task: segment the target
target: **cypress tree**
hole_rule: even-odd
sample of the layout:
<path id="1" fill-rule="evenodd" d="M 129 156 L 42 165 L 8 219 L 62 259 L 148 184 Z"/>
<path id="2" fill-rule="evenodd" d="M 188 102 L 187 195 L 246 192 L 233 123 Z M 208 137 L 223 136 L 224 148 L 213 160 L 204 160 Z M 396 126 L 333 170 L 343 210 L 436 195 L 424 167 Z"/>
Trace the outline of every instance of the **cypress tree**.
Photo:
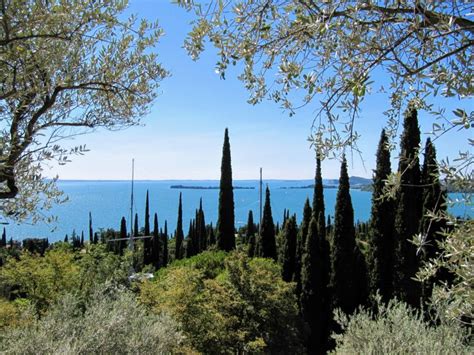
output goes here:
<path id="1" fill-rule="evenodd" d="M 151 261 L 156 270 L 160 267 L 161 249 L 161 240 L 158 225 L 158 217 L 156 212 L 154 215 L 153 235 L 152 242 L 152 252 Z"/>
<path id="2" fill-rule="evenodd" d="M 199 244 L 199 252 L 201 252 L 207 249 L 208 245 L 207 241 L 208 237 L 207 232 L 204 212 L 202 206 L 202 197 L 200 200 L 200 204 L 196 221 L 196 230 L 198 238 Z"/>
<path id="3" fill-rule="evenodd" d="M 429 137 L 426 142 L 424 156 L 424 161 L 422 169 L 422 182 L 423 190 L 422 199 L 423 203 L 422 216 L 420 226 L 420 231 L 424 237 L 424 244 L 423 252 L 426 259 L 434 258 L 440 252 L 437 241 L 439 241 L 442 229 L 446 227 L 446 222 L 444 218 L 434 219 L 428 216 L 429 213 L 437 215 L 446 212 L 446 191 L 442 189 L 439 179 L 439 171 L 436 156 L 436 150 Z"/>
<path id="4" fill-rule="evenodd" d="M 275 228 L 272 215 L 270 201 L 270 191 L 267 185 L 266 192 L 265 203 L 263 213 L 262 221 L 261 234 L 258 240 L 258 252 L 257 256 L 267 258 L 273 258 L 275 261 L 277 258 L 276 243 L 275 238 Z"/>
<path id="5" fill-rule="evenodd" d="M 217 240 L 217 246 L 219 250 L 229 251 L 235 248 L 235 234 L 234 200 L 233 193 L 232 178 L 231 159 L 230 146 L 228 134 L 228 130 L 226 127 L 225 132 L 222 157 L 220 186 L 218 211 L 217 234 L 216 236 Z"/>
<path id="6" fill-rule="evenodd" d="M 298 300 L 300 299 L 301 285 L 301 276 L 302 260 L 306 242 L 306 238 L 312 214 L 312 211 L 308 197 L 305 202 L 303 213 L 303 219 L 299 231 L 297 241 L 296 251 L 295 266 L 295 270 L 293 280 L 296 284 L 296 288 L 295 290 Z"/>
<path id="7" fill-rule="evenodd" d="M 149 211 L 149 192 L 147 189 L 146 198 L 145 214 L 144 229 L 144 235 L 146 236 L 150 236 L 150 225 L 149 220 L 150 216 Z M 146 238 L 145 240 L 147 240 Z"/>
<path id="8" fill-rule="evenodd" d="M 80 248 L 81 246 L 81 238 L 76 233 L 75 229 L 73 229 L 72 236 L 72 244 L 74 248 Z"/>
<path id="9" fill-rule="evenodd" d="M 186 250 L 185 248 L 186 253 L 186 257 L 189 258 L 195 255 L 196 255 L 195 245 L 196 243 L 194 235 L 194 229 L 193 222 L 194 221 L 190 220 L 187 238 L 186 239 Z"/>
<path id="10" fill-rule="evenodd" d="M 417 111 L 413 108 L 409 108 L 404 117 L 404 130 L 400 141 L 401 149 L 398 170 L 400 177 L 400 186 L 398 190 L 396 204 L 394 237 L 395 251 L 394 292 L 402 300 L 415 307 L 420 305 L 421 288 L 419 283 L 412 279 L 415 275 L 418 269 L 419 264 L 415 246 L 411 242 L 414 236 L 419 232 L 419 228 L 422 210 L 420 182 L 421 178 L 418 151 L 420 143 L 420 131 L 418 126 Z"/>
<path id="11" fill-rule="evenodd" d="M 69 241 L 68 234 L 66 234 L 64 240 L 65 243 L 68 243 Z"/>
<path id="12" fill-rule="evenodd" d="M 147 265 L 152 263 L 152 253 L 153 255 L 152 246 L 152 239 L 148 238 L 144 238 L 143 241 L 143 265 Z M 147 189 L 146 198 L 145 212 L 144 231 L 144 236 L 150 236 L 150 223 L 149 218 L 150 220 L 149 207 L 149 192 Z"/>
<path id="13" fill-rule="evenodd" d="M 168 264 L 168 237 L 167 220 L 165 220 L 164 228 L 164 232 L 162 235 L 162 244 L 163 248 L 162 255 L 162 264 L 161 262 L 162 267 L 166 267 Z"/>
<path id="14" fill-rule="evenodd" d="M 340 308 L 346 313 L 352 313 L 359 303 L 359 291 L 356 278 L 354 272 L 357 268 L 355 253 L 356 248 L 354 222 L 354 216 L 350 193 L 349 178 L 347 171 L 347 164 L 345 156 L 343 156 L 335 209 L 334 231 L 333 235 L 331 253 L 331 266 L 330 285 L 332 296 L 332 309 Z"/>
<path id="15" fill-rule="evenodd" d="M 80 246 L 83 247 L 84 245 L 84 231 L 81 231 L 81 233 Z"/>
<path id="16" fill-rule="evenodd" d="M 427 261 L 438 256 L 440 252 L 439 245 L 444 239 L 442 232 L 446 227 L 446 220 L 443 218 L 446 211 L 446 192 L 442 187 L 439 180 L 439 171 L 436 156 L 436 150 L 429 137 L 425 143 L 424 160 L 422 170 L 421 182 L 423 187 L 422 201 L 423 201 L 421 222 L 420 223 L 420 232 L 423 237 L 422 252 L 422 259 Z M 447 281 L 448 276 L 444 270 L 435 275 L 428 281 L 423 284 L 422 290 L 424 299 L 427 300 L 431 295 L 433 284 L 443 281 Z M 439 217 L 436 218 L 430 217 L 429 213 Z"/>
<path id="17" fill-rule="evenodd" d="M 313 200 L 313 213 L 316 217 L 318 222 L 318 235 L 324 238 L 326 237 L 325 214 L 325 210 L 323 188 L 323 183 L 321 171 L 321 163 L 320 154 L 317 154 L 316 163 L 315 185 L 314 189 Z M 321 221 L 320 214 L 322 214 L 323 218 Z"/>
<path id="18" fill-rule="evenodd" d="M 180 192 L 179 198 L 178 215 L 176 232 L 175 237 L 175 259 L 178 260 L 182 258 L 183 256 L 183 245 L 184 235 L 182 227 L 182 195 Z"/>
<path id="19" fill-rule="evenodd" d="M 127 237 L 127 228 L 125 216 L 121 218 L 120 231 L 120 239 L 126 239 Z M 120 255 L 122 255 L 127 243 L 127 241 L 125 240 L 121 240 L 117 243 L 118 245 L 118 250 Z"/>
<path id="20" fill-rule="evenodd" d="M 90 244 L 93 244 L 94 240 L 92 224 L 92 216 L 90 211 L 89 213 L 89 240 Z"/>
<path id="21" fill-rule="evenodd" d="M 99 236 L 97 232 L 95 232 L 94 235 L 94 244 L 97 244 L 99 241 Z"/>
<path id="22" fill-rule="evenodd" d="M 256 228 L 253 219 L 253 214 L 252 210 L 249 210 L 248 215 L 247 227 L 246 236 L 246 242 L 250 242 L 250 238 L 256 234 Z M 255 239 L 254 237 L 254 241 L 255 243 Z"/>
<path id="23" fill-rule="evenodd" d="M 1 247 L 6 247 L 7 243 L 6 230 L 4 226 L 2 236 L 0 244 Z"/>
<path id="24" fill-rule="evenodd" d="M 297 229 L 296 216 L 286 219 L 286 223 L 284 225 L 282 240 L 282 276 L 283 280 L 289 282 L 293 279 L 295 268 L 296 249 L 297 235 Z"/>
<path id="25" fill-rule="evenodd" d="M 303 318 L 308 324 L 310 331 L 310 335 L 308 339 L 307 346 L 309 353 L 325 353 L 329 331 L 328 327 L 331 308 L 329 302 L 327 289 L 329 274 L 329 267 L 327 258 L 322 257 L 329 252 L 326 239 L 318 235 L 318 219 L 313 212 L 310 222 L 302 260 L 300 305 Z"/>
<path id="26" fill-rule="evenodd" d="M 138 237 L 139 233 L 138 222 L 138 216 L 136 212 L 134 220 L 134 235 L 132 236 L 137 237 Z"/>
<path id="27" fill-rule="evenodd" d="M 384 129 L 382 131 L 376 155 L 376 170 L 374 171 L 371 215 L 370 219 L 368 263 L 369 267 L 369 285 L 370 293 L 375 294 L 378 290 L 384 301 L 388 301 L 393 295 L 392 282 L 394 254 L 393 232 L 394 224 L 394 202 L 391 198 L 384 196 L 384 190 L 385 182 L 391 173 L 390 153 L 388 143 L 388 137 Z"/>

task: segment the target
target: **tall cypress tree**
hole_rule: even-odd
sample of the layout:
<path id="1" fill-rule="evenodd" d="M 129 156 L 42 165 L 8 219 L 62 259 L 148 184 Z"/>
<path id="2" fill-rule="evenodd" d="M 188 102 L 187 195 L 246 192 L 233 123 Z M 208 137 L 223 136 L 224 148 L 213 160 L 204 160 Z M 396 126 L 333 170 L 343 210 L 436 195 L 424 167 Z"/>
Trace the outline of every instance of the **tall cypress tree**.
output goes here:
<path id="1" fill-rule="evenodd" d="M 150 234 L 150 223 L 149 218 L 150 220 L 149 207 L 149 192 L 147 189 L 146 198 L 145 214 L 144 229 L 144 234 L 145 236 L 149 236 Z"/>
<path id="2" fill-rule="evenodd" d="M 423 187 L 422 199 L 423 203 L 422 210 L 422 216 L 420 224 L 420 232 L 423 237 L 422 254 L 422 259 L 426 261 L 439 255 L 440 251 L 439 244 L 444 238 L 442 233 L 446 226 L 446 221 L 444 217 L 446 210 L 446 192 L 442 187 L 439 180 L 439 171 L 436 156 L 436 151 L 434 146 L 429 137 L 425 143 L 424 160 L 422 170 L 421 182 Z M 443 269 L 422 285 L 423 299 L 427 300 L 431 295 L 433 284 L 443 281 L 447 281 L 448 276 Z M 436 218 L 430 217 L 430 213 L 438 217 Z"/>
<path id="3" fill-rule="evenodd" d="M 194 220 L 190 220 L 188 234 L 186 240 L 186 257 L 189 258 L 197 254 L 196 247 L 197 242 L 196 240 L 194 224 Z"/>
<path id="4" fill-rule="evenodd" d="M 167 220 L 165 220 L 164 228 L 164 232 L 162 235 L 162 249 L 163 247 L 162 256 L 162 264 L 161 262 L 162 267 L 166 267 L 168 264 L 168 237 Z"/>
<path id="5" fill-rule="evenodd" d="M 308 230 L 311 219 L 312 214 L 312 210 L 310 204 L 309 199 L 307 198 L 304 205 L 303 214 L 303 219 L 299 231 L 297 238 L 296 252 L 295 265 L 295 270 L 293 278 L 293 281 L 296 282 L 296 288 L 295 290 L 298 300 L 300 299 L 301 285 L 301 272 L 303 255 L 305 247 Z"/>
<path id="6" fill-rule="evenodd" d="M 175 259 L 178 260 L 182 258 L 183 256 L 183 245 L 184 235 L 182 225 L 182 195 L 180 192 L 179 198 L 178 215 L 176 232 L 175 237 Z"/>
<path id="7" fill-rule="evenodd" d="M 329 331 L 329 323 L 331 311 L 331 307 L 328 292 L 329 270 L 329 261 L 327 257 L 329 251 L 329 247 L 326 239 L 322 236 L 318 234 L 319 227 L 318 226 L 319 222 L 314 213 L 312 213 L 307 235 L 302 261 L 301 276 L 301 287 L 300 304 L 302 316 L 309 326 L 310 330 L 307 346 L 310 353 L 324 354 L 327 348 L 327 344 Z M 323 216 L 321 211 L 319 216 Z"/>
<path id="8" fill-rule="evenodd" d="M 446 192 L 442 187 L 439 180 L 439 171 L 436 156 L 436 150 L 429 137 L 425 143 L 424 160 L 422 171 L 422 184 L 423 188 L 422 195 L 423 206 L 420 227 L 420 231 L 425 238 L 423 252 L 426 259 L 435 257 L 440 251 L 438 247 L 438 243 L 442 229 L 446 227 L 446 222 L 444 218 L 434 219 L 428 215 L 433 214 L 437 215 L 441 212 L 446 212 Z"/>
<path id="9" fill-rule="evenodd" d="M 419 262 L 416 252 L 416 247 L 410 242 L 419 231 L 419 227 L 422 211 L 421 191 L 420 184 L 421 176 L 419 162 L 420 130 L 418 125 L 417 112 L 415 108 L 409 108 L 404 117 L 404 130 L 400 141 L 401 149 L 398 170 L 400 177 L 400 186 L 398 190 L 396 206 L 394 239 L 396 256 L 395 257 L 394 288 L 395 294 L 399 296 L 402 300 L 413 306 L 420 306 L 421 285 L 413 279 L 419 267 Z"/>
<path id="10" fill-rule="evenodd" d="M 121 240 L 116 244 L 118 247 L 118 254 L 122 255 L 127 243 L 126 239 L 127 237 L 127 228 L 125 216 L 121 218 L 120 229 L 120 233 L 119 235 L 120 239 L 124 239 L 125 240 Z"/>
<path id="11" fill-rule="evenodd" d="M 230 146 L 228 134 L 228 130 L 226 127 L 225 132 L 222 157 L 220 186 L 218 211 L 217 234 L 216 236 L 218 249 L 226 251 L 229 251 L 235 248 L 235 234 L 234 199 L 233 195 L 232 176 L 231 159 Z"/>
<path id="12" fill-rule="evenodd" d="M 331 265 L 330 284 L 333 308 L 340 308 L 346 313 L 352 313 L 359 303 L 359 291 L 357 283 L 357 279 L 354 274 L 357 267 L 355 252 L 356 247 L 354 223 L 354 214 L 350 194 L 349 177 L 347 171 L 347 164 L 345 156 L 343 156 L 338 190 L 336 199 L 334 229 L 331 252 Z"/>
<path id="13" fill-rule="evenodd" d="M 208 237 L 207 232 L 205 220 L 205 217 L 202 205 L 202 198 L 201 198 L 198 212 L 196 222 L 196 231 L 199 242 L 199 252 L 201 252 L 207 249 L 208 245 L 207 241 Z"/>
<path id="14" fill-rule="evenodd" d="M 90 244 L 93 244 L 94 242 L 94 238 L 92 224 L 92 216 L 90 211 L 89 214 L 89 240 Z"/>
<path id="15" fill-rule="evenodd" d="M 143 239 L 143 261 L 144 265 L 147 265 L 152 263 L 152 239 L 148 238 L 144 238 L 146 239 Z M 146 236 L 150 236 L 150 223 L 149 218 L 150 220 L 149 207 L 149 192 L 147 189 L 146 198 L 145 212 L 144 231 L 144 235 Z"/>
<path id="16" fill-rule="evenodd" d="M 318 152 L 316 160 L 316 166 L 315 183 L 313 199 L 313 213 L 316 217 L 318 222 L 318 235 L 319 235 L 325 238 L 326 237 L 325 214 L 324 196 L 323 189 L 323 183 L 321 171 L 321 162 L 320 155 Z M 324 219 L 320 220 L 320 215 L 321 213 Z"/>
<path id="17" fill-rule="evenodd" d="M 161 248 L 161 244 L 162 244 L 158 226 L 158 217 L 156 212 L 154 215 L 153 235 L 152 240 L 152 249 L 151 262 L 155 268 L 156 269 L 160 268 Z"/>
<path id="18" fill-rule="evenodd" d="M 138 237 L 139 233 L 138 222 L 138 216 L 136 212 L 134 220 L 134 235 L 132 236 L 137 237 Z"/>
<path id="19" fill-rule="evenodd" d="M 282 276 L 283 280 L 288 282 L 292 281 L 294 275 L 295 267 L 296 251 L 297 233 L 297 229 L 296 216 L 294 216 L 287 218 L 284 227 L 282 239 Z"/>
<path id="20" fill-rule="evenodd" d="M 266 194 L 264 207 L 262 221 L 261 234 L 258 239 L 257 256 L 267 258 L 273 258 L 275 261 L 277 258 L 277 254 L 275 236 L 275 228 L 272 215 L 270 201 L 270 191 L 267 185 Z"/>
<path id="21" fill-rule="evenodd" d="M 385 130 L 382 130 L 376 156 L 376 168 L 374 172 L 373 183 L 372 205 L 371 212 L 369 234 L 369 250 L 368 254 L 369 278 L 369 285 L 370 293 L 375 294 L 378 290 L 384 301 L 388 301 L 393 296 L 392 282 L 394 255 L 393 231 L 394 227 L 394 202 L 391 198 L 384 196 L 384 190 L 385 182 L 391 173 L 391 169 L 389 143 Z"/>

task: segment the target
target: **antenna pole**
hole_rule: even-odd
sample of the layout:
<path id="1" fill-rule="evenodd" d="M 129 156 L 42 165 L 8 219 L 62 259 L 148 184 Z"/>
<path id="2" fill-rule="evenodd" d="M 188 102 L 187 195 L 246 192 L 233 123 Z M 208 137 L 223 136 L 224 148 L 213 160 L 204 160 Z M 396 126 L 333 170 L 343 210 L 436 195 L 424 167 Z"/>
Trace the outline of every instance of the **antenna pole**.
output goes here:
<path id="1" fill-rule="evenodd" d="M 133 252 L 133 212 L 134 192 L 134 159 L 132 159 L 132 175 L 131 194 L 131 200 L 130 217 L 131 215 L 130 222 L 130 232 L 129 247 Z"/>
<path id="2" fill-rule="evenodd" d="M 262 168 L 260 168 L 260 182 L 259 187 L 260 203 L 260 207 L 259 226 L 259 235 L 261 235 L 262 221 Z"/>

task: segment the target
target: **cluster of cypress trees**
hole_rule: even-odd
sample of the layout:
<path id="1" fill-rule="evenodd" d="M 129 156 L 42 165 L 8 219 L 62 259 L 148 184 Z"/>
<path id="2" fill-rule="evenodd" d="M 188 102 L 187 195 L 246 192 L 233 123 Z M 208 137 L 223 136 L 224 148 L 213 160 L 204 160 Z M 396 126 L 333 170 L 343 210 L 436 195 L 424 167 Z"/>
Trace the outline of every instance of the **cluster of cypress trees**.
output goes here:
<path id="1" fill-rule="evenodd" d="M 421 261 L 434 256 L 438 253 L 437 242 L 441 237 L 441 231 L 446 227 L 443 218 L 434 220 L 427 215 L 445 211 L 446 193 L 440 185 L 435 149 L 431 141 L 427 140 L 424 152 L 424 163 L 420 169 L 419 156 L 420 135 L 416 109 L 410 108 L 405 115 L 398 172 L 400 183 L 394 198 L 386 192 L 385 184 L 391 173 L 389 141 L 386 131 L 382 131 L 377 152 L 377 163 L 374 172 L 371 218 L 368 223 L 358 223 L 355 228 L 346 159 L 343 155 L 333 223 L 330 216 L 326 220 L 320 157 L 317 155 L 314 192 L 312 206 L 307 198 L 304 207 L 302 221 L 298 229 L 295 215 L 290 217 L 286 209 L 281 232 L 277 233 L 274 227 L 270 204 L 270 192 L 267 186 L 261 230 L 259 234 L 254 227 L 253 216 L 250 212 L 247 230 L 254 232 L 246 234 L 249 256 L 277 258 L 281 264 L 283 280 L 296 282 L 295 291 L 299 300 L 300 311 L 310 330 L 307 345 L 310 352 L 323 353 L 330 348 L 329 333 L 338 330 L 332 319 L 332 311 L 338 308 L 350 314 L 361 304 L 367 305 L 368 295 L 379 292 L 385 301 L 395 296 L 414 306 L 420 306 L 422 295 L 429 296 L 433 284 L 447 275 L 438 275 L 427 285 L 422 285 L 413 279 Z M 411 240 L 416 234 L 421 238 L 423 247 L 417 250 Z M 357 236 L 366 238 L 367 246 L 362 248 Z"/>
<path id="2" fill-rule="evenodd" d="M 145 216 L 143 232 L 143 265 L 151 265 L 156 269 L 167 266 L 169 257 L 168 254 L 168 241 L 167 220 L 164 224 L 164 230 L 159 228 L 157 212 L 153 215 L 153 231 L 151 231 L 150 224 L 150 214 L 149 193 L 147 190 L 145 205 Z M 134 229 L 133 231 L 134 237 L 138 237 L 140 233 L 138 229 L 138 216 L 135 214 Z M 122 217 L 123 229 L 126 232 L 126 226 L 125 219 Z"/>
<path id="3" fill-rule="evenodd" d="M 443 237 L 441 233 L 446 226 L 443 218 L 433 219 L 428 217 L 428 213 L 437 214 L 446 212 L 446 191 L 441 187 L 436 159 L 436 151 L 430 139 L 426 141 L 424 153 L 424 162 L 421 169 L 419 160 L 420 134 L 416 109 L 409 107 L 404 118 L 404 128 L 401 138 L 401 149 L 398 167 L 399 185 L 394 199 L 387 199 L 384 190 L 384 182 L 391 172 L 388 139 L 383 130 L 377 153 L 377 165 L 374 178 L 374 189 L 369 234 L 370 232 L 368 261 L 370 273 L 369 284 L 371 292 L 379 291 L 385 300 L 395 296 L 416 307 L 420 306 L 422 295 L 429 296 L 430 285 L 420 285 L 414 278 L 422 260 L 433 257 L 439 252 L 437 240 Z M 412 240 L 416 234 L 423 244 L 418 251 Z"/>
<path id="4" fill-rule="evenodd" d="M 169 261 L 168 242 L 168 235 L 167 220 L 164 224 L 164 229 L 158 227 L 158 216 L 156 212 L 153 217 L 153 229 L 151 229 L 150 218 L 150 213 L 149 190 L 146 194 L 144 228 L 141 230 L 139 229 L 138 214 L 134 215 L 134 226 L 132 232 L 132 236 L 134 239 L 134 244 L 141 243 L 143 247 L 143 252 L 142 259 L 143 265 L 151 265 L 156 269 L 167 266 Z M 101 234 L 102 242 L 106 243 L 109 250 L 121 255 L 123 254 L 129 243 L 130 235 L 127 228 L 127 223 L 125 217 L 121 217 L 120 228 L 118 233 L 112 230 L 108 230 Z M 97 233 L 93 233 L 92 226 L 92 218 L 89 214 L 89 231 L 90 237 L 93 243 L 97 243 Z"/>
<path id="5" fill-rule="evenodd" d="M 215 244 L 214 234 L 212 225 L 206 225 L 204 212 L 202 206 L 202 199 L 200 199 L 199 209 L 195 210 L 195 218 L 190 221 L 189 229 L 186 244 L 186 257 L 190 257 L 195 255 L 203 251 L 208 249 L 208 247 Z"/>
<path id="6" fill-rule="evenodd" d="M 77 235 L 75 230 L 73 230 L 71 237 L 70 239 L 67 233 L 65 236 L 64 241 L 66 243 L 71 243 L 73 247 L 78 249 L 83 247 L 84 245 L 84 233 L 82 230 L 80 238 L 78 235 Z"/>

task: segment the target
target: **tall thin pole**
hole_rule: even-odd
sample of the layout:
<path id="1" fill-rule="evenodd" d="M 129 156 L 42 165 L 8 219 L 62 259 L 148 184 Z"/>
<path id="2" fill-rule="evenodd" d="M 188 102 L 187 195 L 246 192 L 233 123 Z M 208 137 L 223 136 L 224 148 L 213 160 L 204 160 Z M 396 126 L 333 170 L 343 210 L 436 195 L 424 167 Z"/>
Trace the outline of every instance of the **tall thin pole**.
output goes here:
<path id="1" fill-rule="evenodd" d="M 130 214 L 131 218 L 130 219 L 130 238 L 129 247 L 133 252 L 133 212 L 134 192 L 134 159 L 132 159 L 132 175 L 131 194 L 131 203 Z"/>
<path id="2" fill-rule="evenodd" d="M 262 168 L 260 168 L 260 182 L 259 186 L 260 202 L 260 208 L 259 225 L 259 235 L 261 235 L 262 221 L 262 184 L 263 186 L 262 179 Z"/>

